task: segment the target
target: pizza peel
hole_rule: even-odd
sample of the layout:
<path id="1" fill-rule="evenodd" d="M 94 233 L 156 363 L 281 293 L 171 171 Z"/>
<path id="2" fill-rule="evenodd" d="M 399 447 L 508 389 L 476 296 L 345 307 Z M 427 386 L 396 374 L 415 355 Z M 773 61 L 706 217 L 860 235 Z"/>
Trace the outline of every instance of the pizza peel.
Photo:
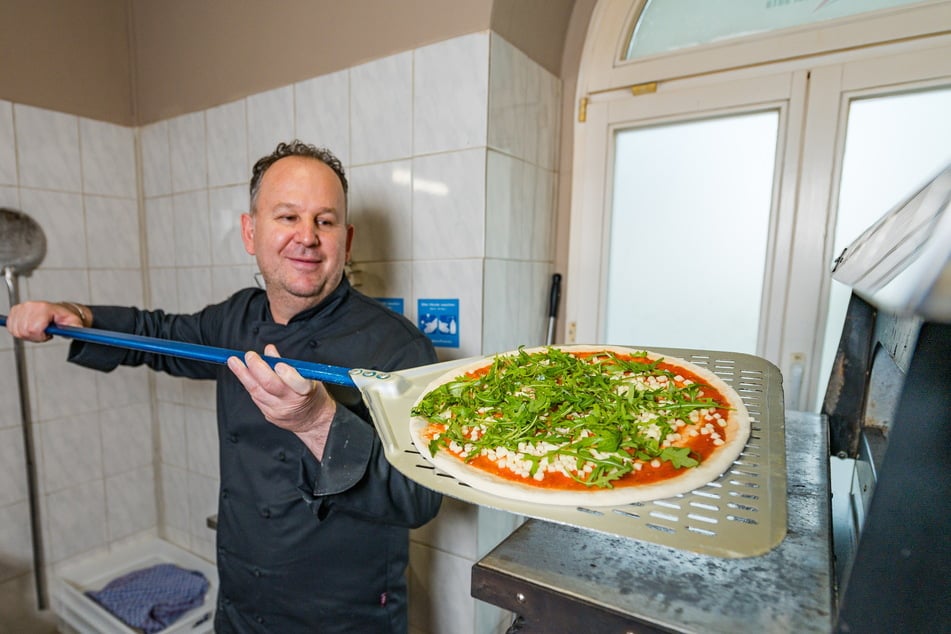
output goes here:
<path id="1" fill-rule="evenodd" d="M 278 363 L 290 365 L 304 377 L 335 386 L 359 390 L 371 414 L 388 456 L 401 451 L 391 430 L 399 425 L 406 426 L 410 418 L 410 411 L 416 399 L 433 380 L 454 368 L 474 361 L 477 357 L 449 361 L 394 372 L 336 366 L 287 358 L 261 355 L 272 368 Z M 189 343 L 93 328 L 49 325 L 45 330 L 47 334 L 88 342 L 204 362 L 225 365 L 230 357 L 244 358 L 244 351 Z M 0 315 L 0 327 L 6 326 L 6 315 Z"/>
<path id="2" fill-rule="evenodd" d="M 570 506 L 527 502 L 504 497 L 478 489 L 433 466 L 416 450 L 410 435 L 411 409 L 430 384 L 450 372 L 487 357 L 473 357 L 391 372 L 366 369 L 352 369 L 279 357 L 263 357 L 272 367 L 279 362 L 287 363 L 304 376 L 362 397 L 378 433 L 387 461 L 405 476 L 433 490 L 469 503 L 517 514 L 719 557 L 749 557 L 769 551 L 786 535 L 786 482 L 782 379 L 777 368 L 760 358 L 736 353 L 657 349 L 655 351 L 709 366 L 736 387 L 753 416 L 753 435 L 740 461 L 721 478 L 693 492 L 662 500 L 609 507 Z M 89 328 L 49 326 L 46 333 L 89 342 L 224 365 L 232 355 L 242 359 L 244 352 Z M 0 326 L 6 325 L 6 317 L 0 314 Z"/>

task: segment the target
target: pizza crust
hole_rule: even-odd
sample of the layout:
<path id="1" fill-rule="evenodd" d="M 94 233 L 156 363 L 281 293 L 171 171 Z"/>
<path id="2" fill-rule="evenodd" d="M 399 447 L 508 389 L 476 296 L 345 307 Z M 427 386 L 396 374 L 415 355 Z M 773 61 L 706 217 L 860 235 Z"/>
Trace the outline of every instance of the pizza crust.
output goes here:
<path id="1" fill-rule="evenodd" d="M 712 482 L 726 472 L 744 449 L 750 433 L 750 416 L 742 400 L 733 388 L 710 370 L 679 358 L 637 349 L 614 346 L 575 345 L 571 346 L 549 346 L 569 353 L 612 352 L 623 355 L 633 355 L 643 353 L 652 360 L 662 359 L 666 362 L 680 366 L 697 376 L 727 399 L 731 408 L 725 428 L 726 443 L 716 448 L 698 467 L 680 469 L 678 475 L 660 482 L 621 486 L 609 489 L 594 488 L 586 490 L 556 490 L 539 487 L 500 477 L 472 466 L 445 451 L 439 451 L 435 456 L 431 456 L 424 433 L 430 423 L 426 419 L 415 416 L 410 419 L 410 436 L 420 454 L 437 468 L 480 491 L 505 498 L 541 504 L 583 506 L 613 506 L 666 498 L 688 492 Z M 454 369 L 430 383 L 414 404 L 414 408 L 432 390 L 461 376 L 480 369 L 492 363 L 495 355 Z M 544 352 L 548 347 L 522 349 L 528 353 Z M 511 351 L 503 355 L 516 355 L 519 351 Z"/>

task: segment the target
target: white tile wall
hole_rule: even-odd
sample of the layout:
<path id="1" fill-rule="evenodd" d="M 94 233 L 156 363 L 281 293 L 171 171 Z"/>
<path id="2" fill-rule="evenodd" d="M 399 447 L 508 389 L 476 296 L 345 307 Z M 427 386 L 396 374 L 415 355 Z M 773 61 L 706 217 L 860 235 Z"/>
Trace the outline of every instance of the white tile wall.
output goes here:
<path id="1" fill-rule="evenodd" d="M 258 158 L 271 152 L 279 142 L 291 140 L 294 136 L 294 96 L 293 85 L 247 97 L 248 124 L 249 162 L 245 171 L 245 180 L 249 177 L 251 168 Z"/>
<path id="2" fill-rule="evenodd" d="M 0 185 L 17 185 L 17 173 L 15 139 L 13 116 L 13 105 L 7 101 L 0 100 Z"/>
<path id="3" fill-rule="evenodd" d="M 419 155 L 485 146 L 487 131 L 487 104 L 489 65 L 489 33 L 483 32 L 464 36 L 417 49 L 414 54 L 413 99 L 413 112 L 414 154 Z"/>
<path id="4" fill-rule="evenodd" d="M 80 119 L 81 161 L 84 193 L 108 196 L 117 196 L 133 199 L 137 196 L 134 138 L 133 129 L 87 119 Z M 137 232 L 134 236 L 137 242 Z"/>
<path id="5" fill-rule="evenodd" d="M 351 110 L 350 116 L 351 164 L 356 165 L 407 158 L 412 155 L 413 128 L 412 97 L 413 52 L 405 52 L 355 67 L 350 70 Z"/>
<path id="6" fill-rule="evenodd" d="M 205 120 L 204 113 L 200 112 L 179 116 L 169 120 L 168 133 L 171 182 L 172 193 L 187 192 L 207 187 L 207 166 L 205 140 Z"/>
<path id="7" fill-rule="evenodd" d="M 294 85 L 295 97 L 295 131 L 297 138 L 317 146 L 331 149 L 344 165 L 350 165 L 350 72 L 345 70 L 307 80 Z"/>
<path id="8" fill-rule="evenodd" d="M 208 184 L 211 187 L 230 185 L 246 182 L 248 177 L 247 107 L 244 99 L 210 109 L 206 112 L 207 138 Z"/>
<path id="9" fill-rule="evenodd" d="M 369 296 L 403 298 L 406 316 L 415 321 L 418 298 L 460 300 L 460 347 L 436 349 L 443 360 L 538 343 L 544 333 L 547 284 L 550 273 L 560 84 L 497 34 L 473 33 L 133 130 L 0 101 L 0 203 L 18 202 L 45 227 L 49 244 L 48 258 L 26 285 L 31 296 L 145 305 L 174 312 L 194 311 L 253 282 L 254 262 L 241 245 L 238 218 L 246 209 L 251 165 L 279 142 L 296 138 L 332 149 L 349 169 L 351 220 L 356 226 L 353 281 Z M 214 555 L 213 534 L 204 523 L 217 504 L 217 445 L 213 386 L 127 368 L 104 376 L 65 364 L 65 342 L 29 346 L 43 473 L 46 530 L 53 562 L 90 552 L 142 532 L 153 532 L 211 559 Z M 439 519 L 413 533 L 411 561 L 411 625 L 413 632 L 496 632 L 509 616 L 468 596 L 471 564 L 514 528 L 519 518 L 447 500 Z M 23 518 L 25 497 L 17 420 L 0 413 L 0 518 Z M 0 563 L 0 587 L 0 592 L 22 582 L 24 527 L 5 529 L 0 523 Z M 136 135 L 144 200 L 137 206 L 134 173 Z M 0 361 L 12 360 L 10 338 L 0 333 Z M 0 398 L 16 398 L 15 385 L 0 377 Z M 155 399 L 153 447 L 151 398 Z M 17 575 L 5 585 L 3 574 Z"/>
<path id="10" fill-rule="evenodd" d="M 23 187 L 63 191 L 80 192 L 82 183 L 79 138 L 79 117 L 22 105 L 14 104 L 14 114 L 19 176 L 18 184 Z"/>
<path id="11" fill-rule="evenodd" d="M 388 262 L 413 259 L 413 209 L 412 162 L 406 160 L 380 163 L 352 168 L 348 175 L 351 191 L 349 206 L 349 222 L 355 226 L 355 236 L 352 249 L 352 260 L 359 262 Z"/>
<path id="12" fill-rule="evenodd" d="M 413 158 L 413 260 L 482 258 L 485 252 L 486 148 L 479 148 Z"/>

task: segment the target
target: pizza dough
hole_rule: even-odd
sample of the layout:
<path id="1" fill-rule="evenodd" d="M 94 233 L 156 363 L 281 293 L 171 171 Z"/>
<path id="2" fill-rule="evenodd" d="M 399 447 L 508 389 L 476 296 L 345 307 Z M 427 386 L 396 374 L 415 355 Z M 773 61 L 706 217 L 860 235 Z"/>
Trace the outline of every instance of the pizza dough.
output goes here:
<path id="1" fill-rule="evenodd" d="M 436 467 L 480 491 L 510 499 L 546 504 L 582 506 L 613 506 L 670 497 L 704 486 L 726 472 L 743 450 L 750 434 L 750 418 L 742 399 L 726 382 L 709 370 L 680 359 L 641 350 L 612 346 L 550 346 L 516 351 L 483 359 L 452 371 L 430 383 L 416 402 L 410 422 L 410 436 L 421 455 Z M 636 383 L 631 371 L 597 370 L 593 378 L 584 378 L 593 386 L 568 390 L 570 400 L 577 394 L 587 394 L 589 412 L 575 412 L 569 416 L 572 421 L 604 416 L 600 404 L 617 400 L 617 394 L 638 398 L 642 390 L 675 384 L 697 397 L 695 403 L 688 400 L 679 405 L 698 413 L 678 415 L 675 404 L 660 414 L 673 422 L 663 428 L 671 433 L 654 443 L 648 442 L 656 451 L 669 446 L 675 462 L 699 465 L 673 468 L 673 462 L 645 455 L 638 449 L 615 448 L 612 460 L 623 462 L 631 473 L 598 485 L 578 484 L 577 480 L 591 477 L 592 469 L 572 471 L 583 463 L 573 457 L 556 466 L 527 454 L 535 449 L 525 445 L 526 454 L 517 450 L 483 451 L 481 460 L 467 454 L 466 448 L 457 443 L 431 451 L 431 442 L 442 426 L 422 414 L 428 399 L 442 385 L 458 386 L 459 378 L 482 373 L 500 357 L 515 357 L 521 363 L 547 363 L 544 355 L 561 353 L 582 359 L 614 354 L 614 359 L 644 359 L 667 371 L 653 371 L 660 383 Z M 523 386 L 508 403 L 538 409 L 541 419 L 558 408 L 567 409 L 570 404 L 549 403 L 539 404 L 539 394 Z M 501 396 L 487 396 L 488 406 L 477 412 L 465 411 L 471 419 L 464 429 L 475 437 L 502 414 L 497 411 L 487 415 L 492 400 Z M 642 421 L 618 426 L 648 437 L 657 436 L 656 413 L 641 413 Z M 570 442 L 590 446 L 594 440 L 583 431 Z M 520 466 L 516 472 L 498 465 L 533 465 L 531 472 Z M 698 403 L 708 403 L 712 393 L 718 406 L 700 407 Z M 544 470 L 564 469 L 551 478 Z M 549 454 L 558 454 L 550 443 L 544 445 Z M 573 471 L 573 482 L 562 476 Z M 548 377 L 549 381 L 559 382 L 561 377 Z M 592 452 L 594 456 L 605 456 L 609 453 Z M 601 375 L 610 380 L 602 385 Z"/>

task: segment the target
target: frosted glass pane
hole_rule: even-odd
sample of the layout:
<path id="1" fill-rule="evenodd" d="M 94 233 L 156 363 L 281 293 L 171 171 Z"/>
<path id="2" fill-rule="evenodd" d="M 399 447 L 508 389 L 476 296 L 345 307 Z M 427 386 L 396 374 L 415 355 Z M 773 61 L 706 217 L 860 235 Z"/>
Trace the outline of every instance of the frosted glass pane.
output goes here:
<path id="1" fill-rule="evenodd" d="M 616 135 L 613 200 L 609 244 L 605 330 L 606 343 L 756 352 L 771 203 L 779 112 L 770 111 L 677 124 L 624 130 Z"/>
<path id="2" fill-rule="evenodd" d="M 648 0 L 633 29 L 625 60 L 731 38 L 833 19 L 885 8 L 918 3 L 922 0 L 761 0 L 757 2 L 745 0 Z"/>
<path id="3" fill-rule="evenodd" d="M 834 238 L 833 257 L 837 255 L 867 228 L 951 161 L 951 88 L 946 87 L 927 91 L 854 100 L 850 106 Z M 819 378 L 819 389 L 814 406 L 816 412 L 820 408 L 843 326 L 851 289 L 832 280 Z"/>

